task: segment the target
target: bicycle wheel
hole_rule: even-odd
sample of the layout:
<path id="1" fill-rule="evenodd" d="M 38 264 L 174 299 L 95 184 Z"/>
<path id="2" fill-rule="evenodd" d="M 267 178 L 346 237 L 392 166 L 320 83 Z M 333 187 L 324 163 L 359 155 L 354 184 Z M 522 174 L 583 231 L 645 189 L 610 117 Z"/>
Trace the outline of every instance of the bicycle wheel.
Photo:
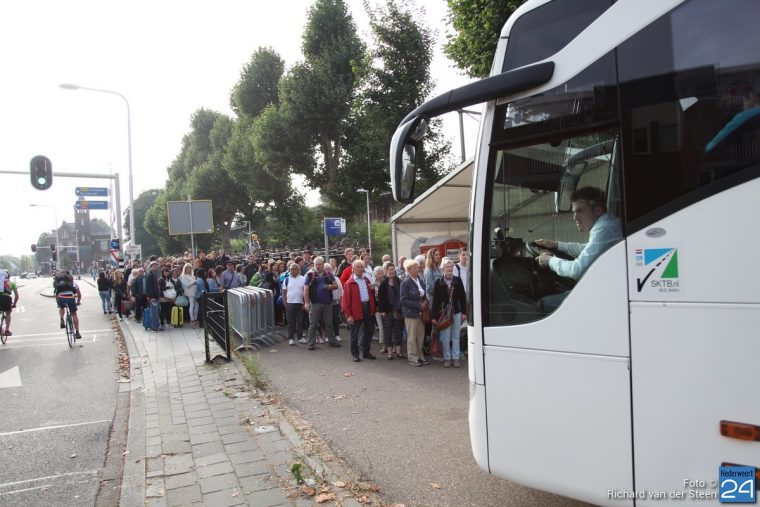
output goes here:
<path id="1" fill-rule="evenodd" d="M 66 331 L 69 348 L 73 348 L 75 341 L 75 331 L 72 318 L 70 313 L 67 308 L 66 315 Z"/>
<path id="2" fill-rule="evenodd" d="M 6 345 L 7 339 L 7 335 L 5 334 L 6 330 L 6 316 L 4 312 L 0 312 L 0 340 L 4 346 L 5 343 Z"/>

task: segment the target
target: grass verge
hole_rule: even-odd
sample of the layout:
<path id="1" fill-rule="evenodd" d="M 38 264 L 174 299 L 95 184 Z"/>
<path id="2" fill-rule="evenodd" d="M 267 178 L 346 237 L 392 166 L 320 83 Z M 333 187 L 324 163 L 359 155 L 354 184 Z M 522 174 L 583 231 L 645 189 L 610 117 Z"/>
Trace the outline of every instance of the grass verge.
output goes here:
<path id="1" fill-rule="evenodd" d="M 267 376 L 261 363 L 261 359 L 259 353 L 240 356 L 243 363 L 249 375 L 248 381 L 251 386 L 259 390 L 266 390 L 269 384 Z"/>

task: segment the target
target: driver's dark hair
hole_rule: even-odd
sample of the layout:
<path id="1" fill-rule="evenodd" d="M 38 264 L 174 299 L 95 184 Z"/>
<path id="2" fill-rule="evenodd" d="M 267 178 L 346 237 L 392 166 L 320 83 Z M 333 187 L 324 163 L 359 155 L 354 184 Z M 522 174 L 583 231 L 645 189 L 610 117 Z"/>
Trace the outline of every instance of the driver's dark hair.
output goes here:
<path id="1" fill-rule="evenodd" d="M 600 207 L 606 211 L 606 193 L 597 187 L 586 186 L 579 189 L 575 190 L 571 196 L 571 202 L 575 202 L 583 199 L 593 206 Z"/>

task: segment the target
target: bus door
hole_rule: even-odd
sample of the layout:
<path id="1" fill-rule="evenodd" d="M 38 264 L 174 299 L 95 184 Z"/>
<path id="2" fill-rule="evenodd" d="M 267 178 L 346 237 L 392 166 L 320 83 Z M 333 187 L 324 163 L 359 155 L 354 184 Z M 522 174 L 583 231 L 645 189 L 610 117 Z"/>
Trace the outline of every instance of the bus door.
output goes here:
<path id="1" fill-rule="evenodd" d="M 610 53 L 562 86 L 532 97 L 495 106 L 488 159 L 486 191 L 475 196 L 475 209 L 484 209 L 484 241 L 481 248 L 484 371 L 490 471 L 529 486 L 596 503 L 621 505 L 621 500 L 608 498 L 608 490 L 633 488 L 630 393 L 628 299 L 625 244 L 622 233 L 620 143 L 614 54 Z M 577 220 L 580 203 L 598 214 L 597 229 L 580 231 Z M 540 239 L 560 241 L 548 266 L 541 266 L 536 260 L 543 252 Z"/>

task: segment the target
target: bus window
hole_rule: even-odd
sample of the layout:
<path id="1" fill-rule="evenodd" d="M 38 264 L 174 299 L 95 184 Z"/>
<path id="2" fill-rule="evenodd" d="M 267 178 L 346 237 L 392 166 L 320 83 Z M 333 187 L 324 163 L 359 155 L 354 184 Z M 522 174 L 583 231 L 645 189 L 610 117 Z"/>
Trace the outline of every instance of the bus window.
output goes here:
<path id="1" fill-rule="evenodd" d="M 587 27 L 606 10 L 611 6 L 612 0 L 567 0 L 563 2 L 554 2 L 538 7 L 519 17 L 512 28 L 509 35 L 509 42 L 503 65 L 502 72 L 540 61 L 551 56 L 561 49 Z"/>
<path id="2" fill-rule="evenodd" d="M 625 176 L 627 233 L 635 232 L 678 210 L 757 175 L 760 155 L 760 67 L 757 63 L 760 46 L 756 31 L 760 23 L 760 8 L 755 0 L 695 0 L 684 4 L 635 35 L 618 48 L 623 143 L 622 148 Z"/>
<path id="3" fill-rule="evenodd" d="M 614 194 L 607 189 L 615 186 L 616 130 L 603 130 L 557 141 L 495 151 L 496 170 L 492 184 L 490 223 L 492 233 L 489 264 L 488 321 L 490 325 L 518 324 L 537 320 L 556 309 L 591 263 L 581 265 L 583 257 L 579 255 L 588 239 L 588 230 L 581 234 L 570 210 L 572 193 L 583 195 L 583 189 L 597 189 L 602 203 L 594 198 L 593 205 L 607 209 L 611 205 L 616 208 L 603 219 L 612 221 L 615 231 L 595 255 L 596 257 L 623 237 L 617 217 L 619 202 L 612 204 L 607 197 Z M 546 267 L 540 267 L 535 259 L 545 250 L 533 242 L 543 238 L 560 240 L 559 249 L 549 249 L 559 260 Z"/>
<path id="4" fill-rule="evenodd" d="M 489 166 L 489 188 L 485 211 L 490 239 L 483 267 L 488 273 L 485 291 L 485 325 L 509 325 L 535 321 L 549 314 L 560 304 L 596 257 L 623 237 L 619 221 L 621 203 L 617 103 L 613 54 L 608 54 L 572 80 L 553 90 L 498 106 L 495 115 Z M 609 222 L 615 231 L 611 238 L 587 251 L 580 245 L 589 241 L 588 231 L 580 232 L 571 210 L 573 192 L 595 188 L 594 210 L 605 209 L 604 223 Z M 560 240 L 559 248 L 551 251 L 557 258 L 544 268 L 535 261 L 545 250 L 533 242 L 540 239 Z"/>

